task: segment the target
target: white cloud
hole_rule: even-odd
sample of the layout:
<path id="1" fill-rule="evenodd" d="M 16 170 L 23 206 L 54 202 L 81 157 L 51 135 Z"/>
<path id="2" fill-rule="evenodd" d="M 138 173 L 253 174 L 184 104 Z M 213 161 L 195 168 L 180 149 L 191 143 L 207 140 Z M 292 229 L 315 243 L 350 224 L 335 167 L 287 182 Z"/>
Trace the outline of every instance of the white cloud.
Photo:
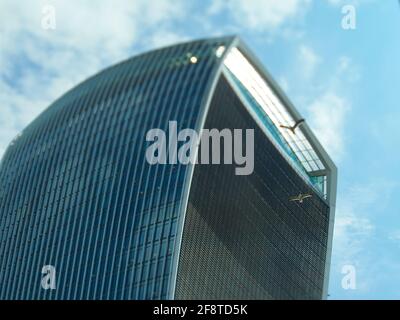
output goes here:
<path id="1" fill-rule="evenodd" d="M 315 99 L 309 107 L 310 121 L 311 126 L 318 138 L 331 156 L 336 160 L 340 160 L 344 153 L 345 135 L 345 125 L 346 117 L 350 109 L 349 103 L 345 98 L 340 96 L 333 92 L 328 91 Z"/>
<path id="2" fill-rule="evenodd" d="M 357 275 L 357 291 L 349 294 L 356 294 L 362 292 L 373 292 L 373 287 L 377 285 L 377 278 L 379 271 L 385 268 L 391 268 L 398 263 L 390 252 L 386 250 L 386 255 L 382 256 L 377 261 L 376 247 L 379 242 L 385 241 L 381 234 L 382 231 L 379 219 L 379 215 L 381 208 L 384 212 L 390 205 L 389 198 L 393 197 L 393 194 L 398 187 L 398 183 L 384 180 L 386 179 L 374 178 L 365 183 L 361 184 L 357 183 L 346 188 L 339 194 L 336 211 L 335 226 L 333 239 L 332 274 L 335 283 L 331 283 L 332 286 L 337 286 L 342 276 L 340 273 L 342 266 L 348 264 L 356 266 Z M 390 240 L 396 241 L 400 240 L 400 232 L 393 232 L 390 236 Z"/>
<path id="3" fill-rule="evenodd" d="M 330 155 L 336 162 L 340 162 L 345 154 L 346 148 L 348 119 L 352 110 L 351 95 L 349 91 L 350 86 L 360 79 L 360 75 L 358 69 L 350 58 L 346 56 L 342 56 L 338 57 L 332 67 L 320 69 L 324 60 L 311 46 L 300 44 L 294 53 L 295 57 L 291 70 L 292 74 L 290 82 L 296 82 L 295 86 L 290 86 L 296 88 L 298 104 L 305 106 L 305 112 L 307 115 L 310 126 L 320 142 Z"/>
<path id="4" fill-rule="evenodd" d="M 376 227 L 369 217 L 365 215 L 367 208 L 363 202 L 357 202 L 373 192 L 372 186 L 370 190 L 363 188 L 349 188 L 346 193 L 338 197 L 338 201 L 336 211 L 335 223 L 333 240 L 332 267 L 332 276 L 334 281 L 341 281 L 341 270 L 344 265 L 351 265 L 356 268 L 357 276 L 357 292 L 364 292 L 369 290 L 371 286 L 369 279 L 364 276 L 368 267 L 371 258 L 365 251 L 365 247 L 374 235 L 376 231 Z M 338 284 L 331 283 L 332 287 Z"/>
<path id="5" fill-rule="evenodd" d="M 188 40 L 188 37 L 184 35 L 181 35 L 174 31 L 165 30 L 161 30 L 158 32 L 153 34 L 148 40 L 148 49 L 153 48 L 162 47 L 174 44 L 180 42 Z"/>
<path id="6" fill-rule="evenodd" d="M 311 2 L 311 0 L 241 0 L 231 0 L 225 1 L 215 0 L 210 8 L 209 13 L 213 15 L 225 10 L 229 10 L 238 25 L 257 31 L 269 31 L 282 25 L 288 20 L 297 16 L 306 9 Z"/>
<path id="7" fill-rule="evenodd" d="M 375 227 L 368 218 L 358 216 L 354 211 L 354 207 L 352 206 L 345 207 L 339 206 L 337 210 L 339 212 L 335 222 L 335 229 L 334 233 L 335 241 L 335 253 L 340 256 L 341 264 L 354 263 L 358 261 L 358 259 L 356 255 L 360 253 L 364 246 L 363 244 L 374 231 Z"/>
<path id="8" fill-rule="evenodd" d="M 226 2 L 228 1 L 224 0 L 213 0 L 207 10 L 207 12 L 206 10 L 207 15 L 212 15 L 220 13 L 223 9 L 224 10 Z"/>
<path id="9" fill-rule="evenodd" d="M 316 69 L 321 62 L 322 59 L 316 54 L 312 48 L 305 45 L 301 45 L 299 49 L 299 54 L 298 58 L 299 60 L 299 64 L 302 70 L 303 75 L 305 78 L 309 78 L 313 77 L 316 70 Z"/>
<path id="10" fill-rule="evenodd" d="M 334 237 L 334 253 L 337 258 L 336 261 L 341 264 L 352 263 L 356 263 L 359 259 L 359 255 L 362 251 L 365 243 L 374 233 L 376 228 L 369 215 L 370 209 L 375 206 L 377 202 L 383 194 L 389 192 L 384 184 L 376 183 L 366 184 L 356 184 L 346 188 L 345 192 L 342 192 L 338 198 L 336 210 Z"/>
<path id="11" fill-rule="evenodd" d="M 355 267 L 357 280 L 356 289 L 357 293 L 366 292 L 370 291 L 372 285 L 371 280 L 371 276 L 367 276 L 371 271 L 371 257 L 365 250 L 374 234 L 376 229 L 369 219 L 357 217 L 356 215 L 348 215 L 350 216 L 338 218 L 336 222 L 334 237 L 333 253 L 331 269 L 332 278 L 331 279 L 331 286 L 337 286 L 343 279 L 342 268 L 346 265 L 350 265 Z M 333 280 L 337 283 L 332 283 Z"/>
<path id="12" fill-rule="evenodd" d="M 22 1 L 2 0 L 0 4 L 0 93 L 0 157 L 13 137 L 56 98 L 76 84 L 103 68 L 130 56 L 140 48 L 146 48 L 150 45 L 167 44 L 180 38 L 179 33 L 175 32 L 170 22 L 182 19 L 184 15 L 186 2 L 182 0 L 175 0 L 172 6 L 168 0 L 137 0 L 130 2 L 119 0 L 110 1 L 104 0 L 72 2 L 67 0 L 37 1 Z M 46 30 L 41 27 L 43 5 L 54 5 L 56 16 L 56 30 Z M 168 30 L 168 32 L 160 36 L 160 30 Z"/>

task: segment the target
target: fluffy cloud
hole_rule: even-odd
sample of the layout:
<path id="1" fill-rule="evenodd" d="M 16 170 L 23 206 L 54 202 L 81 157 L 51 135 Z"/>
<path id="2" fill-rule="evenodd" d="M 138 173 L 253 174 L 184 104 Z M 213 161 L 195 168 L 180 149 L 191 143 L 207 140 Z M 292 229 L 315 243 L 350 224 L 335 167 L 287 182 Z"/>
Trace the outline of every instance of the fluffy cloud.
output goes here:
<path id="1" fill-rule="evenodd" d="M 328 91 L 314 100 L 309 107 L 310 118 L 310 122 L 313 130 L 316 134 L 323 145 L 335 160 L 340 160 L 344 152 L 345 138 L 345 123 L 347 114 L 350 109 L 349 105 L 345 98 L 342 97 L 333 92 Z"/>
<path id="2" fill-rule="evenodd" d="M 220 0 L 214 0 L 212 5 L 209 10 L 209 14 L 216 14 L 228 10 L 232 15 L 236 21 L 236 23 L 240 26 L 257 31 L 270 31 L 275 28 L 280 26 L 288 20 L 298 15 L 306 9 L 311 2 L 311 0 L 240 0 L 230 0 L 226 1 Z"/>
<path id="3" fill-rule="evenodd" d="M 301 45 L 299 49 L 299 65 L 300 65 L 302 69 L 303 75 L 305 78 L 310 78 L 315 75 L 314 74 L 316 70 L 316 69 L 321 62 L 321 58 L 315 53 L 311 47 L 305 45 Z"/>
<path id="4" fill-rule="evenodd" d="M 338 260 L 341 264 L 352 263 L 356 263 L 359 257 L 358 256 L 363 248 L 366 241 L 373 235 L 375 228 L 369 217 L 364 216 L 361 214 L 363 206 L 354 199 L 354 194 L 350 190 L 350 195 L 344 198 L 340 198 L 337 207 L 334 235 L 334 253 L 339 257 Z"/>
<path id="5" fill-rule="evenodd" d="M 77 2 L 64 0 L 40 1 L 17 1 L 5 0 L 0 2 L 0 93 L 0 158 L 8 144 L 15 135 L 56 98 L 76 84 L 101 69 L 130 56 L 139 50 L 175 42 L 185 37 L 174 31 L 171 21 L 178 21 L 184 16 L 186 1 L 176 0 L 173 5 L 167 0 L 135 0 L 127 5 L 127 1 L 117 0 L 112 1 L 102 0 L 90 1 L 86 0 Z M 41 28 L 49 4 L 55 11 L 56 26 L 55 30 Z"/>
<path id="6" fill-rule="evenodd" d="M 341 270 L 344 265 L 352 265 L 356 267 L 357 277 L 357 291 L 345 292 L 349 298 L 357 298 L 359 294 L 366 293 L 374 294 L 374 288 L 380 283 L 388 283 L 398 278 L 397 274 L 382 273 L 382 270 L 393 270 L 399 265 L 397 251 L 393 252 L 389 249 L 390 241 L 398 241 L 400 234 L 397 230 L 388 235 L 379 220 L 383 218 L 380 214 L 386 214 L 390 209 L 392 199 L 395 195 L 399 183 L 374 178 L 370 178 L 367 183 L 358 183 L 348 186 L 339 194 L 336 212 L 335 226 L 333 242 L 333 259 L 331 283 L 331 287 L 339 288 L 342 277 Z M 385 247 L 385 253 L 376 250 L 380 245 Z"/>
<path id="7" fill-rule="evenodd" d="M 351 94 L 348 90 L 349 87 L 360 80 L 361 76 L 358 67 L 349 57 L 341 56 L 333 66 L 332 71 L 326 79 L 322 82 L 320 77 L 318 83 L 313 89 L 315 98 L 308 104 L 307 110 L 310 117 L 310 124 L 320 140 L 333 159 L 338 162 L 341 161 L 346 151 L 348 117 L 349 119 L 352 109 Z M 312 79 L 322 59 L 310 49 L 304 51 L 308 54 L 303 54 L 303 79 L 309 83 L 316 79 Z"/>
<path id="8" fill-rule="evenodd" d="M 365 199 L 376 190 L 371 186 L 362 188 L 357 186 L 348 189 L 346 193 L 338 198 L 338 202 L 336 212 L 335 225 L 333 241 L 332 266 L 331 287 L 339 287 L 342 277 L 341 271 L 343 266 L 347 265 L 351 265 L 356 268 L 357 280 L 357 293 L 369 291 L 371 285 L 369 278 L 365 276 L 368 272 L 371 257 L 365 252 L 365 248 L 374 236 L 376 229 L 375 225 L 365 213 L 373 204 L 368 201 L 368 205 L 363 199 Z"/>
<path id="9" fill-rule="evenodd" d="M 296 91 L 300 101 L 299 105 L 305 105 L 305 112 L 308 116 L 308 120 L 312 129 L 324 147 L 336 162 L 340 162 L 345 154 L 347 134 L 346 128 L 352 107 L 347 86 L 359 80 L 360 76 L 357 68 L 349 57 L 343 56 L 339 57 L 335 63 L 322 71 L 320 67 L 323 60 L 315 50 L 310 46 L 302 44 L 297 47 L 296 53 L 295 66 L 292 81 L 296 81 Z"/>

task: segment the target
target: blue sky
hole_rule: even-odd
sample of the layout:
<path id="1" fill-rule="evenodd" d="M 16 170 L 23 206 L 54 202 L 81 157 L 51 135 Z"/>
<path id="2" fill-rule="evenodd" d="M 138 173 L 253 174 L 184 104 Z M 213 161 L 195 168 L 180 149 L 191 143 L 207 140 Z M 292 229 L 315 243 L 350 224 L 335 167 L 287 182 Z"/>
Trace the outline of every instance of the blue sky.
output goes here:
<path id="1" fill-rule="evenodd" d="M 303 114 L 337 164 L 339 171 L 339 185 L 330 287 L 330 299 L 400 299 L 400 203 L 397 196 L 400 192 L 399 108 L 400 76 L 400 6 L 397 0 L 219 0 L 197 1 L 173 0 L 173 6 L 166 0 L 105 1 L 64 1 L 60 0 L 32 1 L 0 0 L 0 156 L 3 154 L 10 140 L 56 98 L 74 85 L 101 69 L 144 50 L 191 39 L 229 34 L 239 34 L 282 86 L 299 111 Z M 355 5 L 357 21 L 355 30 L 344 30 L 341 25 L 343 5 Z M 340 284 L 344 275 L 340 272 L 345 264 L 356 267 L 356 290 L 344 290 Z M 46 30 L 41 27 L 42 11 L 45 5 L 53 5 L 56 16 L 56 30 Z"/>

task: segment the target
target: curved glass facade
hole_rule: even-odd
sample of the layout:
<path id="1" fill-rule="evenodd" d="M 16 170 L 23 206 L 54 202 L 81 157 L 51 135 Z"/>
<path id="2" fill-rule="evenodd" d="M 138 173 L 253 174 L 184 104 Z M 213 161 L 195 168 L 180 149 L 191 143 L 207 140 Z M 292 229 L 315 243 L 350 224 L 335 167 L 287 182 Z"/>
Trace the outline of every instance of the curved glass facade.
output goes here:
<path id="1" fill-rule="evenodd" d="M 233 46 L 247 51 L 236 37 L 223 37 L 180 44 L 145 53 L 111 67 L 88 79 L 58 99 L 36 119 L 10 144 L 0 164 L 0 299 L 158 299 L 189 298 L 322 298 L 325 293 L 333 220 L 335 176 L 332 180 L 329 171 L 320 173 L 333 181 L 329 198 L 315 192 L 280 154 L 238 99 L 239 94 L 228 83 L 223 72 L 223 61 Z M 167 164 L 150 165 L 146 160 L 146 132 L 157 127 L 167 132 L 170 121 L 177 121 L 178 130 L 189 128 L 199 131 L 206 125 L 223 126 L 230 128 L 257 127 L 256 142 L 256 165 L 254 174 L 247 178 L 234 177 L 244 192 L 235 199 L 230 198 L 224 182 L 234 184 L 228 166 Z M 301 189 L 316 195 L 306 209 L 283 204 L 289 195 Z M 42 268 L 47 265 L 55 266 L 56 289 L 42 289 Z M 211 272 L 220 285 L 218 290 L 203 285 L 212 279 Z M 229 209 L 239 199 L 243 199 L 230 216 Z M 202 272 L 193 277 L 197 267 L 205 265 Z M 258 233 L 251 229 L 256 224 L 264 229 Z M 241 235 L 241 241 L 230 242 L 237 235 Z M 236 223 L 225 226 L 233 217 Z M 275 166 L 264 165 L 270 160 Z M 217 260 L 213 268 L 208 265 Z M 219 188 L 215 195 L 212 188 Z M 245 213 L 249 220 L 242 220 Z"/>
<path id="2" fill-rule="evenodd" d="M 181 165 L 150 166 L 145 159 L 146 132 L 153 128 L 167 129 L 169 120 L 176 120 L 179 128 L 195 128 L 203 104 L 220 60 L 214 52 L 219 46 L 228 44 L 230 37 L 174 46 L 141 55 L 110 68 L 84 82 L 59 99 L 34 121 L 8 149 L 1 163 L 0 180 L 0 298 L 91 299 L 166 299 L 171 285 L 172 259 L 176 238 L 178 217 L 181 210 L 187 166 Z M 57 290 L 43 290 L 40 285 L 42 265 L 52 265 L 56 268 Z"/>

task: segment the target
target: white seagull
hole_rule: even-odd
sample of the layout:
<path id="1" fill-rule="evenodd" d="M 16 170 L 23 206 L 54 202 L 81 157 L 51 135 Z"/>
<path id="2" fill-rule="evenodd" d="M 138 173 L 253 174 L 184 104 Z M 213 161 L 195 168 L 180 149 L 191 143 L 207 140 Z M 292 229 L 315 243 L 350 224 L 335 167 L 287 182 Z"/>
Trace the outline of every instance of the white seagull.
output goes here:
<path id="1" fill-rule="evenodd" d="M 312 194 L 303 194 L 301 193 L 297 196 L 292 197 L 291 196 L 290 201 L 296 201 L 300 203 L 303 203 L 305 199 L 313 197 L 312 196 Z"/>

